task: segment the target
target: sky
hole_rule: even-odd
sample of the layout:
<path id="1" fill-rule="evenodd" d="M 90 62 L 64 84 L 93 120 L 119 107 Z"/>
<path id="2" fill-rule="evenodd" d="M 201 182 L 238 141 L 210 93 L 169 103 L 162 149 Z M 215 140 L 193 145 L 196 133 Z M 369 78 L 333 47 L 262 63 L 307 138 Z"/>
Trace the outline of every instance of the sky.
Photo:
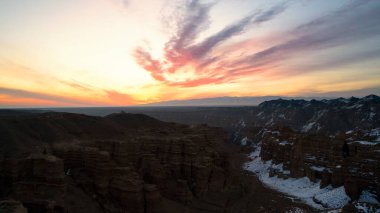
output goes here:
<path id="1" fill-rule="evenodd" d="M 300 0 L 278 1 L 256 0 L 67 0 L 0 0 L 0 107 L 52 107 L 81 106 L 124 106 L 164 101 L 226 96 L 332 96 L 362 96 L 380 93 L 380 1 L 354 0 Z"/>

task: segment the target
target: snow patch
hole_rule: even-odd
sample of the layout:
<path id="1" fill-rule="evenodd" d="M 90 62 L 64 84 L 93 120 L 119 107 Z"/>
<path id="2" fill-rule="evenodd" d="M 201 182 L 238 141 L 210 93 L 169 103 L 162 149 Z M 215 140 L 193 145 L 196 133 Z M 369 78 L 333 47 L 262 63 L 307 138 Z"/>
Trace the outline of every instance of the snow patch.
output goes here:
<path id="1" fill-rule="evenodd" d="M 380 142 L 380 128 L 375 128 L 377 129 L 373 129 L 367 134 L 372 137 L 376 137 L 375 141 L 378 142 Z"/>
<path id="2" fill-rule="evenodd" d="M 350 198 L 346 195 L 345 191 L 344 186 L 342 186 L 337 188 L 336 188 L 320 194 L 315 195 L 314 197 L 315 201 L 319 202 L 320 203 L 325 207 L 334 208 L 341 208 L 345 205 L 350 201 Z"/>
<path id="3" fill-rule="evenodd" d="M 271 118 L 268 122 L 267 121 L 265 125 L 268 126 L 272 126 L 274 123 L 273 114 Z"/>
<path id="4" fill-rule="evenodd" d="M 376 199 L 376 195 L 366 190 L 363 190 L 358 200 L 359 202 L 363 202 L 367 203 L 380 205 L 379 201 Z"/>
<path id="5" fill-rule="evenodd" d="M 312 166 L 309 168 L 315 171 L 323 172 L 326 168 L 326 167 Z"/>
<path id="6" fill-rule="evenodd" d="M 305 156 L 305 159 L 312 160 L 316 160 L 316 157 L 312 155 L 308 154 Z"/>
<path id="7" fill-rule="evenodd" d="M 284 146 L 288 144 L 292 144 L 290 142 L 286 141 L 281 141 L 279 144 L 279 145 Z"/>
<path id="8" fill-rule="evenodd" d="M 350 130 L 345 133 L 346 134 L 350 134 L 354 131 L 352 130 Z"/>
<path id="9" fill-rule="evenodd" d="M 309 123 L 303 126 L 302 129 L 303 132 L 307 132 L 310 131 L 315 124 L 317 122 L 312 122 L 310 123 Z"/>
<path id="10" fill-rule="evenodd" d="M 281 133 L 278 131 L 268 131 L 266 132 L 273 134 L 271 135 L 275 135 L 280 136 Z"/>
<path id="11" fill-rule="evenodd" d="M 362 107 L 364 105 L 362 104 L 355 104 L 353 105 L 345 108 L 349 109 L 353 109 L 356 108 L 357 109 Z"/>
<path id="12" fill-rule="evenodd" d="M 240 122 L 240 126 L 243 128 L 247 127 L 246 126 L 246 124 L 244 120 L 241 120 Z"/>
<path id="13" fill-rule="evenodd" d="M 325 109 L 323 110 L 321 110 L 317 112 L 315 116 L 314 115 L 312 119 L 314 120 L 318 120 L 322 118 L 322 116 L 323 116 L 329 111 Z"/>
<path id="14" fill-rule="evenodd" d="M 282 164 L 276 165 L 272 165 L 272 161 L 265 162 L 261 160 L 261 157 L 259 157 L 261 147 L 257 147 L 255 151 L 250 154 L 249 156 L 252 160 L 244 165 L 244 169 L 252 172 L 256 174 L 260 181 L 272 188 L 283 193 L 296 197 L 302 200 L 307 204 L 313 207 L 318 209 L 335 208 L 341 208 L 351 200 L 346 194 L 343 186 L 334 189 L 331 185 L 321 189 L 320 188 L 319 180 L 315 183 L 310 181 L 307 177 L 299 178 L 295 178 L 281 179 L 276 176 L 272 177 L 269 177 L 269 169 L 274 168 L 282 170 Z"/>
<path id="15" fill-rule="evenodd" d="M 241 145 L 244 146 L 246 146 L 248 141 L 248 139 L 249 138 L 245 137 L 241 140 Z"/>
<path id="16" fill-rule="evenodd" d="M 295 207 L 291 209 L 286 211 L 285 213 L 303 213 L 305 212 L 301 209 L 297 207 Z"/>
<path id="17" fill-rule="evenodd" d="M 363 145 L 368 145 L 373 146 L 379 144 L 379 142 L 375 141 L 371 142 L 373 141 L 353 141 L 355 142 L 352 142 L 349 144 L 354 143 L 359 143 Z"/>
<path id="18" fill-rule="evenodd" d="M 376 115 L 376 113 L 372 112 L 370 112 L 369 115 L 369 120 L 373 120 L 373 119 Z"/>
<path id="19" fill-rule="evenodd" d="M 358 211 L 358 212 L 363 213 L 380 213 L 380 209 L 377 207 L 370 205 L 366 203 L 358 202 L 357 202 L 354 204 L 355 206 Z"/>

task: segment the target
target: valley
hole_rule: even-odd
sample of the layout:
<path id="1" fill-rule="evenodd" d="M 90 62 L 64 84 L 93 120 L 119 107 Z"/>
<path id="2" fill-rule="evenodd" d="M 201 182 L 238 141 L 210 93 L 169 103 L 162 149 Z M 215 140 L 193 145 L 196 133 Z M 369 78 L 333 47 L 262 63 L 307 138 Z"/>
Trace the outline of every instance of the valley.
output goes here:
<path id="1" fill-rule="evenodd" d="M 0 170 L 1 198 L 0 209 L 15 209 L 19 212 L 177 212 L 318 212 L 324 211 L 347 212 L 380 212 L 379 202 L 380 152 L 380 131 L 379 127 L 380 97 L 368 96 L 363 98 L 339 99 L 314 101 L 292 100 L 276 100 L 264 102 L 256 107 L 216 107 L 118 108 L 92 108 L 84 114 L 73 114 L 87 109 L 67 108 L 64 113 L 45 110 L 2 112 L 0 117 L 1 153 Z M 106 113 L 103 117 L 92 115 Z"/>

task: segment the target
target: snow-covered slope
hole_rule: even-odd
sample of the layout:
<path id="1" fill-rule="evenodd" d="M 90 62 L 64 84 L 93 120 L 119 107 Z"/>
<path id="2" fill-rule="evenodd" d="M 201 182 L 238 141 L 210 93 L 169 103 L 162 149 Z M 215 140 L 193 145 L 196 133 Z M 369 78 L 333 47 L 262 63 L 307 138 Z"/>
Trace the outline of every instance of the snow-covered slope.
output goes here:
<path id="1" fill-rule="evenodd" d="M 249 156 L 249 161 L 245 163 L 244 169 L 253 173 L 267 186 L 302 201 L 311 206 L 322 211 L 327 211 L 340 212 L 342 208 L 350 205 L 359 212 L 370 213 L 380 213 L 380 205 L 376 193 L 379 177 L 378 165 L 380 157 L 380 142 L 377 142 L 379 135 L 379 129 L 356 131 L 358 130 L 348 131 L 344 136 L 339 136 L 339 139 L 323 136 L 311 136 L 305 133 L 298 133 L 286 128 L 279 128 L 269 129 L 265 128 L 255 135 L 256 139 L 251 139 L 245 136 L 240 143 L 246 145 L 245 141 L 259 141 L 250 144 L 254 150 Z M 346 143 L 348 148 L 353 150 L 346 156 L 342 156 L 341 148 Z"/>
<path id="2" fill-rule="evenodd" d="M 256 125 L 269 127 L 278 126 L 287 126 L 299 131 L 313 133 L 335 134 L 339 132 L 347 131 L 355 128 L 370 129 L 376 128 L 380 126 L 380 97 L 373 95 L 362 98 L 354 98 L 344 99 L 344 98 L 325 100 L 313 100 L 309 101 L 303 100 L 285 100 L 281 99 L 264 102 L 258 106 L 252 119 L 255 121 Z"/>
<path id="3" fill-rule="evenodd" d="M 269 172 L 271 168 L 274 168 L 282 171 L 283 172 L 288 172 L 283 170 L 282 164 L 276 165 L 271 162 L 273 161 L 262 161 L 259 155 L 261 149 L 258 146 L 255 151 L 250 154 L 251 161 L 246 163 L 244 166 L 245 169 L 252 172 L 256 174 L 259 179 L 268 186 L 279 191 L 299 199 L 310 205 L 315 208 L 323 210 L 324 209 L 332 209 L 341 208 L 349 202 L 350 198 L 346 194 L 343 186 L 336 188 L 330 186 L 320 189 L 320 183 L 318 182 L 315 183 L 310 181 L 307 177 L 299 178 L 287 178 L 285 179 L 277 177 L 278 176 L 269 177 Z"/>

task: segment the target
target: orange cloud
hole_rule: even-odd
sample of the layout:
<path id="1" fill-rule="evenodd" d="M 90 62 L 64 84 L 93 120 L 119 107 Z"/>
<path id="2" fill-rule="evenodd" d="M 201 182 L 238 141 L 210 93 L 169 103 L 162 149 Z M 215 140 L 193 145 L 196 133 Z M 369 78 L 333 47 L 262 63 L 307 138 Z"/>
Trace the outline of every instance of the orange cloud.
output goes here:
<path id="1" fill-rule="evenodd" d="M 131 96 L 127 94 L 118 92 L 117 91 L 109 90 L 111 91 L 105 90 L 107 96 L 109 100 L 109 103 L 113 105 L 130 105 L 137 104 L 140 102 L 136 100 Z"/>
<path id="2" fill-rule="evenodd" d="M 0 94 L 0 106 L 3 107 L 39 107 L 58 106 L 56 105 L 63 106 L 68 106 L 70 105 L 65 105 L 60 102 L 47 100 L 43 100 L 34 98 L 21 97 L 17 97 L 5 95 Z"/>
<path id="3" fill-rule="evenodd" d="M 52 106 L 56 105 L 63 106 L 104 106 L 113 105 L 132 104 L 134 103 L 131 98 L 127 95 L 122 95 L 119 93 L 113 91 L 111 92 L 107 92 L 107 97 L 103 97 L 99 96 L 93 98 L 89 97 L 83 98 L 73 97 L 67 96 L 57 95 L 46 93 L 30 91 L 18 89 L 0 87 L 0 94 L 2 98 L 0 102 L 2 106 L 40 106 Z"/>

